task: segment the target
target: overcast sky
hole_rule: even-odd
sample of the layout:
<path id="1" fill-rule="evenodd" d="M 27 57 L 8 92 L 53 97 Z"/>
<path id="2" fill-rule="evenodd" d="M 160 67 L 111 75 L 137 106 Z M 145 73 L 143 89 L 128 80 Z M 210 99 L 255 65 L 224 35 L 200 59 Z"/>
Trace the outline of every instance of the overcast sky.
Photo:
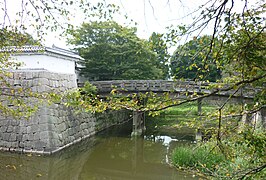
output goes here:
<path id="1" fill-rule="evenodd" d="M 121 14 L 114 17 L 116 21 L 122 25 L 129 25 L 130 19 L 137 23 L 136 26 L 138 30 L 137 35 L 141 38 L 148 39 L 152 32 L 163 33 L 167 31 L 166 28 L 171 25 L 178 25 L 187 23 L 192 22 L 192 18 L 197 14 L 189 14 L 196 10 L 201 5 L 204 0 L 144 0 L 105 0 L 109 3 L 115 4 L 120 7 Z M 128 19 L 124 19 L 124 15 L 127 15 Z M 76 21 L 76 23 L 82 23 L 77 21 Z M 135 26 L 132 22 L 131 24 Z"/>
<path id="2" fill-rule="evenodd" d="M 178 0 L 133 0 L 114 0 L 114 2 L 120 6 L 123 13 L 125 13 L 137 23 L 138 31 L 138 35 L 143 38 L 148 38 L 152 32 L 165 32 L 165 28 L 173 24 L 178 24 L 185 23 L 192 20 L 192 16 L 188 14 L 196 9 L 202 2 L 201 0 L 187 1 L 187 0 L 182 2 Z"/>
<path id="3" fill-rule="evenodd" d="M 128 25 L 130 19 L 137 23 L 138 30 L 137 35 L 141 38 L 147 39 L 153 32 L 157 32 L 162 33 L 166 32 L 166 27 L 172 25 L 188 24 L 193 21 L 193 17 L 197 17 L 197 13 L 191 14 L 190 13 L 196 10 L 201 5 L 209 0 L 106 0 L 107 3 L 112 3 L 120 6 L 121 15 L 116 15 L 114 19 L 122 25 Z M 58 33 L 49 33 L 49 35 L 45 37 L 45 45 L 50 46 L 54 44 L 61 47 L 66 48 L 67 46 L 63 39 L 59 40 Z M 21 6 L 20 5 L 23 0 L 8 0 L 8 11 L 11 18 Z M 73 10 L 73 13 L 76 17 L 69 20 L 75 25 L 80 25 L 83 21 L 82 15 L 77 10 Z M 87 0 L 91 3 L 94 2 L 98 2 L 98 0 Z M 210 33 L 211 31 L 207 29 L 204 33 Z M 127 15 L 128 19 L 125 19 L 123 15 Z M 239 0 L 235 2 L 237 3 L 241 3 Z M 4 0 L 0 0 L 3 3 Z M 26 20 L 25 23 L 29 23 Z M 236 8 L 238 5 L 236 3 Z M 3 17 L 3 14 L 0 15 Z"/>

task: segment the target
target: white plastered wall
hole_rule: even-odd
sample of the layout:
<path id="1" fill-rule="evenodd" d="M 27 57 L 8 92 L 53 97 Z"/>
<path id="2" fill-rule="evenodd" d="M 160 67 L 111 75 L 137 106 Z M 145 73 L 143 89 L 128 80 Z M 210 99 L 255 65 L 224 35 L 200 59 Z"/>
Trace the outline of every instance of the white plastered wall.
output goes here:
<path id="1" fill-rule="evenodd" d="M 52 72 L 67 74 L 75 74 L 75 62 L 68 59 L 64 59 L 59 57 L 52 56 L 44 54 L 25 54 L 20 55 L 12 56 L 12 59 L 18 62 L 20 62 L 23 64 L 18 68 L 21 69 L 45 69 Z"/>

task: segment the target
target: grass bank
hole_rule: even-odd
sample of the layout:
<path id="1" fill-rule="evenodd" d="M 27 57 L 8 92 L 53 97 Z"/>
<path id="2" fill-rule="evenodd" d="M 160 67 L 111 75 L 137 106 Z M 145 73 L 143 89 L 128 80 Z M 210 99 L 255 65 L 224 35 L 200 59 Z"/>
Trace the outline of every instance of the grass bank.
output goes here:
<path id="1" fill-rule="evenodd" d="M 216 140 L 211 140 L 203 144 L 199 144 L 196 146 L 187 146 L 179 147 L 174 150 L 172 154 L 172 161 L 173 165 L 180 169 L 191 170 L 205 176 L 209 179 L 257 179 L 259 180 L 266 179 L 266 133 L 263 131 L 254 132 L 248 131 L 243 132 L 245 133 L 236 134 L 222 141 L 222 145 L 218 146 Z"/>
<path id="2" fill-rule="evenodd" d="M 188 169 L 198 171 L 198 173 L 205 174 L 210 174 L 211 176 L 211 172 L 213 172 L 217 171 L 221 164 L 226 162 L 224 161 L 226 161 L 225 157 L 214 149 L 209 148 L 209 145 L 205 144 L 206 145 L 196 146 L 185 146 L 179 147 L 175 149 L 172 155 L 172 161 L 175 166 L 182 169 Z"/>
<path id="3" fill-rule="evenodd" d="M 215 130 L 212 138 L 205 142 L 201 142 L 193 145 L 186 145 L 178 147 L 172 152 L 172 164 L 178 168 L 193 171 L 204 176 L 209 179 L 266 179 L 266 134 L 265 130 L 257 131 L 251 130 L 247 127 L 243 132 L 237 132 L 235 128 L 239 119 L 230 118 L 226 119 L 223 119 L 222 139 L 221 144 L 217 145 L 216 137 L 218 124 L 216 111 L 218 106 L 207 104 L 203 104 L 202 109 L 202 116 L 198 117 L 197 107 L 197 103 L 193 102 L 176 107 L 169 108 L 162 112 L 160 116 L 151 119 L 147 121 L 148 127 L 156 130 L 160 133 L 178 135 L 178 133 L 183 134 L 191 133 L 191 136 L 195 136 L 195 129 L 198 127 Z M 226 112 L 235 113 L 230 110 L 233 105 L 235 109 L 238 104 L 229 104 L 226 108 Z"/>
<path id="4" fill-rule="evenodd" d="M 156 131 L 161 134 L 168 134 L 172 135 L 183 134 L 191 134 L 193 137 L 195 134 L 195 129 L 197 129 L 191 125 L 202 126 L 206 126 L 201 124 L 201 119 L 206 119 L 211 112 L 215 111 L 217 107 L 216 106 L 205 103 L 202 104 L 202 116 L 198 116 L 197 102 L 192 102 L 190 103 L 184 104 L 176 107 L 172 107 L 165 110 L 160 113 L 160 116 L 152 117 L 148 117 L 146 124 L 149 132 L 150 131 Z"/>

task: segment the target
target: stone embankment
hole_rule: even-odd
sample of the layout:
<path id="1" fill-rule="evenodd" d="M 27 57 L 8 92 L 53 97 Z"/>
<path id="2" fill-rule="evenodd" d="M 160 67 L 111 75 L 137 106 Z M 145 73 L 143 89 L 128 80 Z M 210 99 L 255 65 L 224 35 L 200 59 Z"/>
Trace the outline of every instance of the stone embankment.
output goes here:
<path id="1" fill-rule="evenodd" d="M 14 109 L 16 106 L 11 103 L 10 98 L 21 98 L 30 105 L 34 106 L 38 105 L 38 109 L 36 113 L 28 119 L 23 118 L 15 119 L 10 116 L 5 116 L 0 112 L 0 149 L 6 151 L 28 152 L 48 154 L 56 152 L 73 144 L 93 135 L 97 132 L 111 126 L 112 125 L 128 119 L 128 113 L 124 111 L 122 112 L 112 112 L 94 115 L 89 113 L 77 113 L 69 107 L 64 106 L 64 104 L 60 102 L 56 103 L 49 103 L 44 100 L 40 101 L 35 97 L 27 96 L 28 90 L 39 93 L 51 92 L 58 93 L 64 93 L 69 90 L 77 88 L 76 75 L 72 74 L 60 74 L 42 70 L 18 70 L 10 73 L 10 77 L 6 80 L 11 87 L 2 87 L 0 99 L 2 104 Z M 24 95 L 19 97 L 10 96 L 10 92 L 14 88 L 16 89 L 21 88 L 24 92 L 19 92 Z"/>

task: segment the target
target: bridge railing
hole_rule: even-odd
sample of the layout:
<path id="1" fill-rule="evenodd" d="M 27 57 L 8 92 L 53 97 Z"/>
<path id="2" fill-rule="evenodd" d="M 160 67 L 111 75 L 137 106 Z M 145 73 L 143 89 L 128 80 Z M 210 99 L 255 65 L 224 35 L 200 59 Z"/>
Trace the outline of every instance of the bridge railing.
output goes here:
<path id="1" fill-rule="evenodd" d="M 216 90 L 214 87 L 214 89 L 210 88 L 211 85 L 215 85 L 215 83 L 200 82 L 199 80 L 198 82 L 192 81 L 183 81 L 179 80 L 179 81 L 157 80 L 113 80 L 111 81 L 90 81 L 90 83 L 97 87 L 99 93 L 108 93 L 114 89 L 114 88 L 126 92 L 149 92 L 149 91 L 161 93 L 164 92 L 178 92 L 201 93 L 208 94 Z M 234 89 L 227 91 L 222 91 L 217 93 L 217 95 L 225 96 L 229 96 L 233 94 L 235 95 L 233 96 L 240 96 L 250 98 L 254 97 L 254 94 L 260 89 L 255 89 L 247 86 L 239 90 L 236 94 Z M 79 87 L 83 87 L 84 83 L 79 83 Z M 227 87 L 229 86 L 228 84 Z"/>
<path id="2" fill-rule="evenodd" d="M 96 86 L 99 91 L 102 92 L 109 92 L 114 88 L 122 90 L 129 91 L 145 92 L 149 91 L 158 92 L 182 91 L 206 91 L 209 84 L 207 83 L 198 82 L 190 81 L 177 81 L 157 80 L 114 80 L 112 81 L 91 81 L 90 83 Z M 82 86 L 82 84 L 79 85 Z"/>

